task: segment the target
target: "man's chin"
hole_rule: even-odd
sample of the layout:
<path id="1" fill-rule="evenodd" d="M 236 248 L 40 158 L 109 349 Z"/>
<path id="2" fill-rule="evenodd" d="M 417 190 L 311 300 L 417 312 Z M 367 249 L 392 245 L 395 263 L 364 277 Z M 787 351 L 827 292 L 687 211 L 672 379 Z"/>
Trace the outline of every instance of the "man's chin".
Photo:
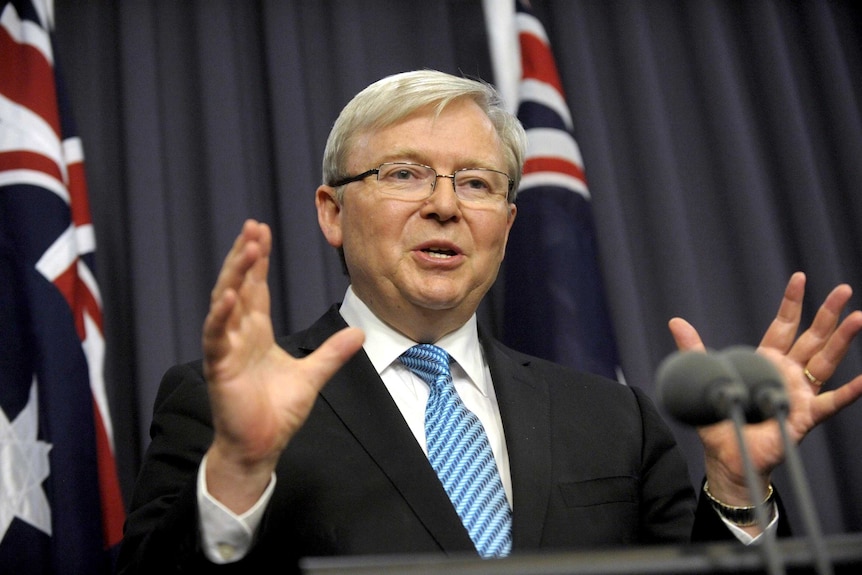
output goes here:
<path id="1" fill-rule="evenodd" d="M 412 306 L 433 312 L 441 311 L 451 311 L 463 308 L 471 314 L 475 309 L 482 297 L 473 297 L 474 294 L 466 293 L 462 290 L 442 289 L 430 289 L 427 288 L 415 291 L 408 296 L 408 300 Z"/>

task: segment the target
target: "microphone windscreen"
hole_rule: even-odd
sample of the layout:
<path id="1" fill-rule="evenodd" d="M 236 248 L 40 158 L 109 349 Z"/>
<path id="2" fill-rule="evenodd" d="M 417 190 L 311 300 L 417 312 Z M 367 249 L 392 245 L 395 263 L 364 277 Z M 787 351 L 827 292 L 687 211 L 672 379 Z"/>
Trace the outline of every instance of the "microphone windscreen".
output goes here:
<path id="1" fill-rule="evenodd" d="M 722 351 L 719 356 L 722 360 L 727 362 L 737 373 L 741 381 L 748 387 L 751 400 L 746 413 L 747 422 L 754 423 L 773 417 L 778 409 L 786 409 L 790 406 L 782 376 L 772 362 L 765 357 L 757 353 L 754 348 L 747 346 L 733 346 Z"/>
<path id="2" fill-rule="evenodd" d="M 683 423 L 696 426 L 712 424 L 727 418 L 727 404 L 720 399 L 723 391 L 731 388 L 742 387 L 735 374 L 725 362 L 710 354 L 692 351 L 677 351 L 665 358 L 659 366 L 657 372 L 657 394 L 659 401 L 671 416 Z"/>

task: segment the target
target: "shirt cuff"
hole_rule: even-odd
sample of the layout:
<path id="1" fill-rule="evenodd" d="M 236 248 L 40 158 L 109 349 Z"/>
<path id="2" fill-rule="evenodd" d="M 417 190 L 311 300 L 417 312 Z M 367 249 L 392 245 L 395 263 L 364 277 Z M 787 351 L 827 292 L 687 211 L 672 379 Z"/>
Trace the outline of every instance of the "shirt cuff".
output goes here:
<path id="1" fill-rule="evenodd" d="M 248 511 L 238 515 L 216 500 L 207 490 L 205 472 L 206 454 L 199 465 L 197 481 L 197 499 L 201 540 L 204 553 L 211 562 L 218 564 L 232 563 L 241 560 L 249 551 L 265 510 L 274 490 L 276 479 L 274 471 L 267 487 L 259 499 Z"/>
<path id="2" fill-rule="evenodd" d="M 738 526 L 718 514 L 720 518 L 736 538 L 742 543 L 746 545 L 757 544 L 761 542 L 764 537 L 776 537 L 779 513 L 777 508 L 773 502 L 772 518 L 764 530 L 760 534 L 753 536 Z"/>

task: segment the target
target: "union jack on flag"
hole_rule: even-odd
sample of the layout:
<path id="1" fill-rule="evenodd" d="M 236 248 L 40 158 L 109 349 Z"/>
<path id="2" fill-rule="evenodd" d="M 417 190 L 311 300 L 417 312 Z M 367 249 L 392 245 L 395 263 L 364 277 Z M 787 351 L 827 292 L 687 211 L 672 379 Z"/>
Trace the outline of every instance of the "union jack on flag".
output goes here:
<path id="1" fill-rule="evenodd" d="M 103 377 L 104 342 L 101 300 L 94 272 L 95 236 L 89 212 L 82 148 L 71 121 L 52 38 L 53 4 L 48 0 L 16 0 L 0 3 L 0 246 L 0 573 L 110 573 L 112 552 L 121 539 L 124 512 L 113 454 L 113 431 Z"/>
<path id="2" fill-rule="evenodd" d="M 517 217 L 509 238 L 504 276 L 505 304 L 503 340 L 514 348 L 586 371 L 621 380 L 616 345 L 605 297 L 598 261 L 590 194 L 587 184 L 580 149 L 573 135 L 573 124 L 556 64 L 545 30 L 526 2 L 515 0 L 515 27 L 518 38 L 521 74 L 518 89 L 517 115 L 527 131 L 528 149 L 517 201 Z"/>

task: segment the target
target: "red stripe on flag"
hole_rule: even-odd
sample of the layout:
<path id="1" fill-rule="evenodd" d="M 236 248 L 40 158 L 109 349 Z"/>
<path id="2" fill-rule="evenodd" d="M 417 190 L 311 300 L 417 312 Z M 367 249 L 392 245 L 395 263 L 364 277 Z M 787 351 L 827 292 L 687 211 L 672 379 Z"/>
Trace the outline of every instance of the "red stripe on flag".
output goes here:
<path id="1" fill-rule="evenodd" d="M 554 172 L 566 174 L 576 178 L 586 183 L 585 173 L 582 167 L 563 158 L 545 157 L 533 157 L 526 159 L 523 174 L 542 172 Z"/>
<path id="2" fill-rule="evenodd" d="M 80 226 L 91 224 L 91 218 L 84 166 L 80 161 L 67 166 L 68 176 L 69 180 L 68 185 L 68 189 L 70 196 L 70 205 L 73 222 L 75 226 Z"/>
<path id="3" fill-rule="evenodd" d="M 31 170 L 45 173 L 61 182 L 62 182 L 62 176 L 58 165 L 51 159 L 41 154 L 34 152 L 18 150 L 0 153 L 0 172 L 8 170 Z"/>
<path id="4" fill-rule="evenodd" d="M 94 399 L 93 406 L 96 429 L 98 474 L 102 509 L 101 511 L 104 545 L 106 549 L 120 543 L 122 537 L 125 512 L 114 458 L 99 408 Z"/>
<path id="5" fill-rule="evenodd" d="M 4 28 L 0 28 L 0 92 L 11 100 L 31 110 L 45 120 L 59 136 L 60 132 L 59 112 L 57 108 L 55 80 L 53 68 L 40 51 L 30 46 L 16 42 Z"/>
<path id="6" fill-rule="evenodd" d="M 103 321 L 102 312 L 96 299 L 86 284 L 79 277 L 77 271 L 78 260 L 76 259 L 69 267 L 54 279 L 53 283 L 67 302 L 73 315 L 76 331 L 82 342 L 86 337 L 83 313 L 86 310 L 98 327 L 103 333 Z"/>
<path id="7" fill-rule="evenodd" d="M 102 310 L 95 296 L 86 284 L 78 278 L 76 285 L 75 316 L 80 318 L 83 323 L 83 314 L 85 310 L 99 329 L 100 334 L 104 334 Z"/>
<path id="8" fill-rule="evenodd" d="M 53 281 L 53 283 L 63 296 L 70 308 L 74 313 L 75 307 L 74 303 L 75 299 L 74 291 L 77 278 L 76 267 L 77 263 L 77 258 L 62 273 L 58 274 Z M 79 339 L 83 339 L 84 335 L 83 327 L 83 323 L 78 321 L 77 316 L 75 319 L 76 331 L 79 335 Z"/>
<path id="9" fill-rule="evenodd" d="M 519 33 L 519 39 L 521 47 L 522 73 L 524 79 L 534 79 L 552 85 L 561 95 L 563 92 L 562 83 L 549 47 L 533 34 L 525 33 Z"/>

